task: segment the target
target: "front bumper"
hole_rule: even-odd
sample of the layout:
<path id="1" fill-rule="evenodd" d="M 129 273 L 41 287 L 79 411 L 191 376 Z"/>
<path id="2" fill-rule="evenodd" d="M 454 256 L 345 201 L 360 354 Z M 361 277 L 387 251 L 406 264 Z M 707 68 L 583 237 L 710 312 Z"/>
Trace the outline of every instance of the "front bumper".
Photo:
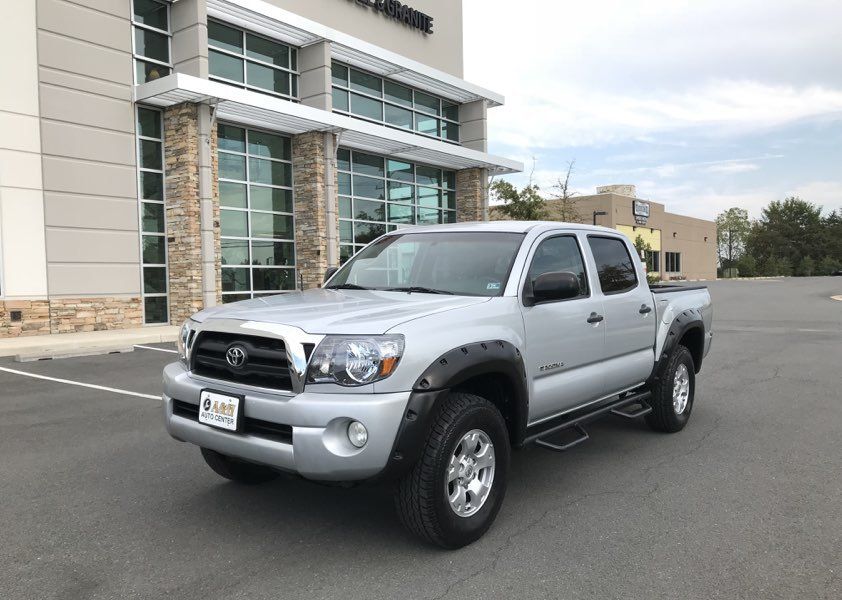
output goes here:
<path id="1" fill-rule="evenodd" d="M 388 462 L 411 392 L 380 394 L 346 394 L 302 392 L 296 395 L 277 394 L 261 391 L 251 391 L 223 382 L 193 378 L 182 363 L 173 363 L 165 367 L 163 375 L 166 430 L 176 439 L 214 450 L 223 454 L 270 466 L 315 480 L 332 481 L 357 481 L 370 478 L 382 471 Z M 173 412 L 174 402 L 178 401 L 198 406 L 201 391 L 205 389 L 244 396 L 244 417 L 292 427 L 292 441 L 287 443 L 257 434 L 235 433 L 213 428 Z M 368 430 L 368 443 L 359 449 L 350 444 L 346 433 L 348 424 L 353 420 L 361 421 Z"/>

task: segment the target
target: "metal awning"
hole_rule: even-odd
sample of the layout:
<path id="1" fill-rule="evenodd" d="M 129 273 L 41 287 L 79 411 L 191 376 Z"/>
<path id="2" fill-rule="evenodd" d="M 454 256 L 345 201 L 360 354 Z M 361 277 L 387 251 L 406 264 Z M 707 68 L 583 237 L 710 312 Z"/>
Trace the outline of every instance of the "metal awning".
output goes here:
<path id="1" fill-rule="evenodd" d="M 323 41 L 331 42 L 331 55 L 335 60 L 348 64 L 460 103 L 483 100 L 491 107 L 504 105 L 504 96 L 444 72 L 280 8 L 261 0 L 207 0 L 207 15 L 255 32 L 260 33 L 298 47 L 302 47 Z"/>
<path id="2" fill-rule="evenodd" d="M 341 145 L 364 151 L 455 170 L 470 168 L 486 168 L 492 174 L 505 174 L 523 171 L 522 163 L 449 143 L 347 116 L 322 110 L 268 95 L 176 72 L 164 78 L 134 86 L 135 101 L 162 107 L 170 106 L 185 102 L 212 104 L 216 106 L 217 119 L 255 127 L 270 129 L 293 135 L 314 131 L 341 133 Z"/>

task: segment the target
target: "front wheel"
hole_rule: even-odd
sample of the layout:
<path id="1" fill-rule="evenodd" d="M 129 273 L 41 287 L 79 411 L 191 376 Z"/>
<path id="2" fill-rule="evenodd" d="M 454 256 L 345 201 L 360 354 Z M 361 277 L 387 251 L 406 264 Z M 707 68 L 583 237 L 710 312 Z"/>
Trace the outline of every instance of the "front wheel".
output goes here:
<path id="1" fill-rule="evenodd" d="M 396 494 L 396 506 L 400 519 L 408 530 L 425 540 L 445 548 L 458 548 L 471 543 L 481 537 L 492 524 L 502 504 L 506 489 L 506 480 L 510 456 L 510 446 L 504 420 L 496 407 L 485 399 L 472 394 L 457 392 L 449 396 L 435 418 L 422 456 L 410 472 L 399 482 Z"/>
<path id="2" fill-rule="evenodd" d="M 693 407 L 695 388 L 695 370 L 692 355 L 684 345 L 678 345 L 671 353 L 653 388 L 650 403 L 653 410 L 646 418 L 648 424 L 653 430 L 670 433 L 677 432 L 683 429 L 688 421 Z"/>

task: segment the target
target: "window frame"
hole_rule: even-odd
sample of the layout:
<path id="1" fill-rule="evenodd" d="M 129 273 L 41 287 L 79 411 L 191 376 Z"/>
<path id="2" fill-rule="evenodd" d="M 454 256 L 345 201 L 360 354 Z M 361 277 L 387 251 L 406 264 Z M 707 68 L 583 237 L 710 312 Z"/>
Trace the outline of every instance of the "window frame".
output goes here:
<path id="1" fill-rule="evenodd" d="M 215 46 L 208 34 L 208 79 L 243 89 L 269 95 L 294 102 L 300 102 L 300 63 L 299 48 L 284 42 L 219 19 L 208 18 L 209 23 L 213 22 L 237 31 L 241 34 L 242 54 L 226 49 Z M 260 38 L 275 44 L 286 47 L 290 52 L 288 64 L 295 63 L 295 69 L 288 67 L 281 67 L 255 58 L 248 55 L 247 38 L 248 34 Z M 290 94 L 286 95 L 275 91 L 248 83 L 248 63 L 253 63 L 257 65 L 286 73 L 289 77 Z M 240 60 L 243 67 L 243 78 L 242 82 L 211 74 L 210 69 L 210 51 L 226 55 Z M 291 58 L 294 52 L 296 59 Z"/>
<path id="2" fill-rule="evenodd" d="M 681 253 L 680 251 L 665 251 L 665 273 L 674 274 L 682 274 Z M 671 270 L 670 268 L 671 262 L 673 267 L 677 267 L 677 270 Z"/>
<path id="3" fill-rule="evenodd" d="M 133 62 L 133 80 L 135 85 L 147 82 L 138 80 L 137 73 L 137 68 L 138 62 L 153 63 L 167 68 L 169 72 L 165 76 L 171 75 L 174 69 L 172 59 L 172 32 L 171 3 L 158 0 L 151 0 L 165 7 L 167 16 L 167 31 L 136 21 L 134 7 L 135 0 L 131 1 L 131 42 Z M 169 61 L 165 62 L 138 54 L 136 44 L 135 29 L 142 29 L 167 36 L 167 49 Z"/>
<path id="4" fill-rule="evenodd" d="M 399 130 L 456 145 L 462 145 L 462 125 L 459 119 L 454 120 L 444 116 L 444 103 L 449 103 L 455 106 L 458 112 L 461 105 L 457 102 L 449 100 L 437 95 L 338 61 L 331 61 L 331 72 L 334 65 L 346 69 L 348 76 L 345 85 L 336 84 L 331 75 L 331 99 L 335 89 L 345 92 L 348 98 L 348 110 L 342 110 L 333 106 L 331 111 L 341 114 Z M 352 112 L 352 93 L 380 103 L 381 120 L 375 119 Z M 351 87 L 351 74 L 352 70 L 367 76 L 377 78 L 380 82 L 381 95 L 377 96 Z M 395 125 L 386 121 L 386 105 L 391 107 L 409 111 L 412 117 L 412 128 L 406 128 Z M 400 86 L 409 90 L 412 98 L 410 106 L 405 105 L 386 99 L 385 85 L 387 82 Z M 438 135 L 432 135 L 418 130 L 418 120 L 416 116 L 420 115 L 435 118 L 438 122 L 437 129 Z M 438 113 L 434 114 L 419 108 L 416 99 L 416 92 L 435 98 L 438 102 Z M 458 134 L 455 140 L 445 137 L 442 133 L 443 129 L 442 122 L 456 126 Z"/>
<path id="5" fill-rule="evenodd" d="M 638 274 L 638 270 L 635 265 L 640 262 L 640 259 L 634 260 L 635 253 L 630 252 L 627 240 L 623 238 L 604 234 L 588 234 L 587 237 L 592 260 L 594 261 L 596 281 L 603 296 L 613 296 L 631 293 L 638 289 L 641 285 L 641 279 Z M 621 290 L 607 292 L 603 290 L 602 282 L 600 278 L 599 268 L 590 241 L 592 238 L 613 240 L 621 243 L 625 250 L 630 260 L 635 279 L 635 285 Z"/>
<path id="6" fill-rule="evenodd" d="M 137 104 L 134 108 L 135 130 L 136 174 L 137 196 L 140 281 L 140 290 L 143 326 L 161 326 L 170 324 L 170 317 L 169 254 L 167 228 L 166 197 L 165 127 L 163 113 L 160 108 Z M 145 204 L 159 205 L 163 212 L 163 231 L 157 232 L 145 232 L 143 226 L 143 209 Z M 164 263 L 146 263 L 144 259 L 144 237 L 157 237 L 164 241 Z M 141 135 L 139 124 L 140 110 L 147 110 L 157 113 L 161 130 L 161 138 Z M 143 141 L 150 141 L 160 144 L 161 154 L 161 170 L 142 166 L 141 149 Z M 161 200 L 143 198 L 142 172 L 161 174 Z M 147 322 L 146 298 L 164 298 L 166 302 L 166 319 L 163 321 Z M 146 292 L 145 281 L 145 271 L 146 267 L 158 269 L 164 268 L 164 292 Z"/>
<path id="7" fill-rule="evenodd" d="M 221 120 L 216 126 L 224 125 L 244 130 L 245 152 L 217 148 L 217 156 L 221 153 L 244 157 L 245 161 L 245 180 L 241 180 L 223 177 L 217 172 L 217 185 L 227 182 L 245 186 L 246 194 L 246 207 L 223 206 L 220 199 L 220 240 L 236 240 L 246 242 L 248 255 L 248 265 L 220 265 L 220 275 L 224 269 L 240 269 L 248 272 L 248 290 L 220 291 L 222 302 L 228 297 L 248 295 L 250 299 L 262 296 L 269 296 L 297 291 L 299 287 L 298 251 L 295 237 L 296 231 L 294 175 L 291 147 L 292 141 L 291 136 L 269 130 Z M 257 155 L 249 153 L 249 131 L 263 133 L 287 139 L 290 144 L 290 159 L 286 160 Z M 285 243 L 292 243 L 293 259 L 292 265 L 253 265 L 252 242 Z M 290 186 L 260 183 L 250 180 L 251 158 L 257 158 L 290 166 Z M 291 219 L 291 238 L 265 237 L 254 237 L 252 227 L 251 213 L 285 216 Z M 252 209 L 252 186 L 269 189 L 289 190 L 292 203 L 291 212 L 256 209 Z M 254 286 L 254 268 L 292 271 L 293 287 L 287 290 L 256 290 Z M 223 235 L 222 230 L 222 211 L 234 211 L 246 214 L 247 236 Z"/>
<path id="8" fill-rule="evenodd" d="M 565 302 L 588 299 L 593 296 L 593 292 L 589 270 L 589 268 L 580 238 L 575 233 L 569 232 L 560 233 L 556 232 L 552 232 L 538 239 L 534 242 L 524 266 L 523 279 L 520 288 L 520 299 L 522 306 L 532 307 Z M 587 293 L 574 297 L 562 299 L 538 301 L 533 304 L 527 304 L 526 301 L 527 294 L 531 293 L 532 282 L 529 276 L 529 273 L 536 254 L 542 244 L 551 240 L 564 237 L 573 238 L 581 260 L 585 280 L 587 287 Z"/>

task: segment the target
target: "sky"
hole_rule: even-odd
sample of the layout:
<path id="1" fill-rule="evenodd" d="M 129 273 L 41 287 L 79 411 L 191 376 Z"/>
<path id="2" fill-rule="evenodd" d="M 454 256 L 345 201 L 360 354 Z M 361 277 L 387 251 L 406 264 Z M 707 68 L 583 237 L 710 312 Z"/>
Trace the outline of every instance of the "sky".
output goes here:
<path id="1" fill-rule="evenodd" d="M 616 0 L 560 1 L 464 0 L 465 79 L 504 95 L 507 104 L 489 110 L 489 152 L 523 161 L 525 173 L 505 177 L 520 186 L 531 178 L 547 193 L 574 160 L 572 187 L 581 194 L 594 193 L 597 185 L 635 183 L 639 197 L 666 204 L 667 211 L 710 219 L 732 206 L 745 207 L 754 218 L 767 203 L 795 194 L 828 210 L 842 208 L 842 0 Z"/>

